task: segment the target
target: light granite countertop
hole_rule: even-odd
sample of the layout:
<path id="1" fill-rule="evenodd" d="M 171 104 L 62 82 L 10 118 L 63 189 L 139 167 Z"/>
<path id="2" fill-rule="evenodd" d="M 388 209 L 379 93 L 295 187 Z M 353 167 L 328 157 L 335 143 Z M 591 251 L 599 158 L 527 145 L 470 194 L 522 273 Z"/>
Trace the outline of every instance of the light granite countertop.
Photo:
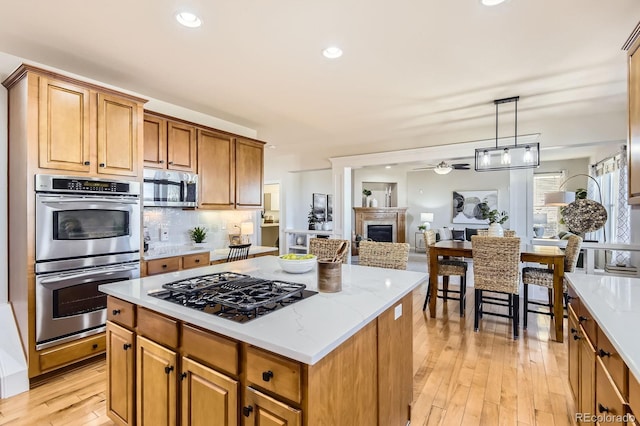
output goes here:
<path id="1" fill-rule="evenodd" d="M 146 261 L 151 260 L 170 257 L 187 255 L 201 253 L 210 252 L 210 260 L 213 261 L 226 259 L 229 251 L 229 248 L 215 249 L 209 246 L 196 247 L 192 245 L 178 245 L 174 246 L 166 246 L 150 250 L 142 255 L 142 260 Z M 267 253 L 278 249 L 277 247 L 261 246 L 255 246 L 251 245 L 249 252 L 249 255 Z"/>
<path id="2" fill-rule="evenodd" d="M 568 273 L 564 275 L 572 285 L 581 301 L 593 316 L 599 326 L 609 339 L 636 379 L 640 379 L 640 341 L 637 327 L 640 322 L 640 279 L 635 278 Z"/>
<path id="3" fill-rule="evenodd" d="M 281 269 L 276 256 L 265 256 L 246 260 L 204 267 L 109 284 L 101 285 L 99 289 L 112 296 L 184 321 L 209 330 L 256 346 L 307 364 L 313 365 L 418 286 L 427 281 L 427 273 L 368 267 L 346 264 L 342 265 L 342 291 L 337 293 L 320 293 L 245 323 L 238 323 L 203 312 L 158 299 L 148 295 L 149 290 L 158 290 L 165 283 L 215 272 L 230 271 L 270 279 L 275 279 L 306 284 L 309 290 L 317 290 L 316 268 L 304 274 L 288 274 Z"/>

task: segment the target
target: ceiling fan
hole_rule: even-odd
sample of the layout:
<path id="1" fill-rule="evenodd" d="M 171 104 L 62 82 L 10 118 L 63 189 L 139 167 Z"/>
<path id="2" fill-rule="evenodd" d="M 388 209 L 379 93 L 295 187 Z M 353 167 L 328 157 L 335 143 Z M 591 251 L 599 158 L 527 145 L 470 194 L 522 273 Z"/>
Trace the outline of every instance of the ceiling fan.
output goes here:
<path id="1" fill-rule="evenodd" d="M 470 170 L 470 163 L 455 163 L 449 164 L 444 161 L 442 161 L 435 166 L 419 168 L 413 170 L 434 170 L 438 174 L 447 174 L 453 170 Z"/>

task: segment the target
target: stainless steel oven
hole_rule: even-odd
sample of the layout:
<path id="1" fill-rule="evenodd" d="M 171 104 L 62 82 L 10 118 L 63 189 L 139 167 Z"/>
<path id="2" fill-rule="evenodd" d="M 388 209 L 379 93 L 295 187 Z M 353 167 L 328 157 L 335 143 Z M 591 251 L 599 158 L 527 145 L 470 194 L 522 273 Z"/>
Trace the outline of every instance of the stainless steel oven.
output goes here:
<path id="1" fill-rule="evenodd" d="M 106 295 L 98 290 L 98 285 L 131 279 L 139 278 L 139 261 L 135 261 L 121 264 L 36 275 L 36 349 L 40 350 L 44 348 L 84 337 L 104 331 L 106 320 Z"/>
<path id="2" fill-rule="evenodd" d="M 36 175 L 35 241 L 36 307 L 36 349 L 40 349 L 100 332 L 104 329 L 106 318 L 106 296 L 97 290 L 100 284 L 139 278 L 140 236 L 140 182 L 131 181 L 47 175 Z"/>

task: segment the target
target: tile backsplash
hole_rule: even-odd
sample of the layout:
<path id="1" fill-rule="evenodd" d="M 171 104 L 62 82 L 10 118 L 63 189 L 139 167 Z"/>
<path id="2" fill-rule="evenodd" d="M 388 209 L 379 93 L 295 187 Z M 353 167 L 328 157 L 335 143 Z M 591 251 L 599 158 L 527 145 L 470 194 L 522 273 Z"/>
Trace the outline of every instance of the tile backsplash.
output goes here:
<path id="1" fill-rule="evenodd" d="M 229 234 L 240 232 L 233 226 L 245 222 L 254 222 L 254 229 L 261 229 L 255 226 L 256 221 L 259 216 L 260 212 L 229 210 L 231 211 L 218 211 L 184 210 L 177 208 L 151 207 L 145 207 L 143 216 L 144 224 L 150 236 L 150 248 L 157 248 L 165 246 L 182 245 L 191 243 L 188 231 L 197 226 L 207 228 L 205 243 L 214 249 L 224 248 L 229 245 Z M 168 229 L 168 241 L 160 241 L 161 228 Z M 255 242 L 255 235 L 250 239 Z"/>

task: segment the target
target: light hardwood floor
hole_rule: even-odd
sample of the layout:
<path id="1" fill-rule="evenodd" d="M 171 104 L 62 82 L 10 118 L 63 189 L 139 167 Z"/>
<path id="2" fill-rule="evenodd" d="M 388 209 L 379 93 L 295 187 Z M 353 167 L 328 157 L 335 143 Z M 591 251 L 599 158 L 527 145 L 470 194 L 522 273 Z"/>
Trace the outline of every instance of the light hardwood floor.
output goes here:
<path id="1" fill-rule="evenodd" d="M 467 318 L 461 319 L 458 315 L 458 302 L 449 301 L 446 307 L 438 300 L 438 320 L 431 319 L 421 310 L 426 288 L 422 285 L 414 294 L 414 400 L 411 425 L 542 425 L 571 425 L 574 410 L 567 379 L 567 358 L 566 345 L 549 341 L 549 322 L 547 316 L 531 315 L 528 332 L 523 332 L 519 341 L 512 341 L 508 319 L 487 316 L 483 318 L 480 332 L 473 333 L 473 289 L 469 290 L 467 302 Z M 0 425 L 105 425 L 112 424 L 105 414 L 105 363 L 101 360 L 51 380 L 23 394 L 0 401 Z"/>

